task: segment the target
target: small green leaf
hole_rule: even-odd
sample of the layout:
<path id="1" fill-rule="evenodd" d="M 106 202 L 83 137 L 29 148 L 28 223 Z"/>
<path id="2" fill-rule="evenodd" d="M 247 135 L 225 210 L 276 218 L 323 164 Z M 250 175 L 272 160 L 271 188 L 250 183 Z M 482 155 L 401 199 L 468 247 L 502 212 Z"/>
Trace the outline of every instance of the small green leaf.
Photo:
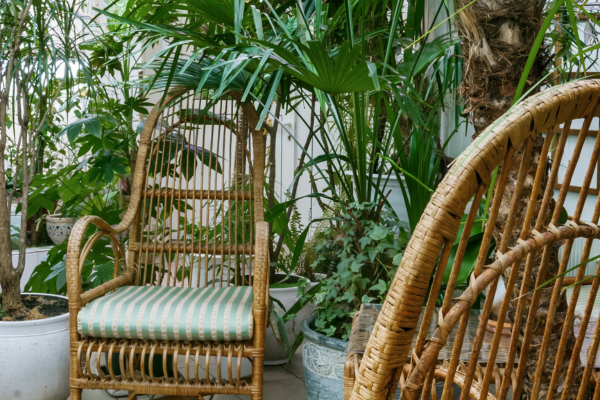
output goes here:
<path id="1" fill-rule="evenodd" d="M 364 236 L 359 239 L 359 241 L 360 245 L 364 248 L 365 248 L 371 244 L 372 240 L 370 236 Z"/>
<path id="2" fill-rule="evenodd" d="M 336 331 L 336 327 L 334 326 L 330 326 L 330 327 L 326 329 L 322 329 L 322 332 L 328 337 L 330 337 L 334 335 Z"/>
<path id="3" fill-rule="evenodd" d="M 561 210 L 561 212 L 559 218 L 559 223 L 560 225 L 564 225 L 568 220 L 568 214 L 567 210 L 563 207 Z"/>
<path id="4" fill-rule="evenodd" d="M 385 239 L 388 235 L 389 234 L 389 230 L 379 225 L 376 225 L 373 230 L 369 235 L 370 238 L 374 240 L 381 240 Z"/>
<path id="5" fill-rule="evenodd" d="M 362 299 L 362 303 L 367 304 L 368 304 L 376 300 L 377 299 L 366 295 L 363 295 Z"/>
<path id="6" fill-rule="evenodd" d="M 394 256 L 393 261 L 394 266 L 399 266 L 400 263 L 403 255 L 403 253 L 399 253 Z"/>
<path id="7" fill-rule="evenodd" d="M 381 279 L 380 279 L 377 284 L 372 286 L 369 290 L 377 290 L 379 293 L 381 295 L 387 291 L 388 289 L 388 287 L 385 281 Z"/>

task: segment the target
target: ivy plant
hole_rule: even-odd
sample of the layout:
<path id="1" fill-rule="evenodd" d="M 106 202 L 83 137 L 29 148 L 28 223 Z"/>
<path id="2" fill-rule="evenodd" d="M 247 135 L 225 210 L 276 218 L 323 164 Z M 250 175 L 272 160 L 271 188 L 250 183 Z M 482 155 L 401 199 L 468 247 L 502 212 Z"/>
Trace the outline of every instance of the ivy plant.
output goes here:
<path id="1" fill-rule="evenodd" d="M 347 209 L 335 211 L 335 221 L 325 233 L 331 239 L 316 246 L 316 250 L 319 256 L 312 266 L 316 267 L 324 262 L 336 266 L 322 282 L 314 295 L 317 317 L 315 324 L 315 330 L 330 337 L 347 340 L 350 334 L 352 318 L 362 303 L 381 303 L 386 295 L 393 277 L 399 264 L 409 237 L 407 224 L 400 221 L 394 213 L 372 202 L 358 203 L 348 203 Z"/>

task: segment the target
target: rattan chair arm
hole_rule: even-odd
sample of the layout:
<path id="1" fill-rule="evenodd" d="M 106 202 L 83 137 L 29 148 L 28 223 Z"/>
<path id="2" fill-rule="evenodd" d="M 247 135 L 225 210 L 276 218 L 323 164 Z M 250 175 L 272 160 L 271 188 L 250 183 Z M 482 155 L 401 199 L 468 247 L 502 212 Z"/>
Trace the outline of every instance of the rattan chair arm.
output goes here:
<path id="1" fill-rule="evenodd" d="M 99 286 L 89 290 L 81 294 L 81 307 L 85 306 L 88 303 L 93 300 L 102 296 L 107 293 L 127 284 L 131 284 L 134 280 L 134 275 L 129 272 L 125 271 L 124 273 Z"/>
<path id="2" fill-rule="evenodd" d="M 269 224 L 263 221 L 256 222 L 256 253 L 254 263 L 254 275 L 253 273 L 254 294 L 253 313 L 255 326 L 254 345 L 257 349 L 264 347 L 264 336 L 266 333 L 266 318 L 268 305 L 269 291 Z"/>
<path id="3" fill-rule="evenodd" d="M 68 242 L 66 266 L 67 284 L 67 290 L 70 302 L 77 309 L 82 307 L 90 301 L 120 286 L 133 282 L 137 272 L 133 266 L 127 266 L 124 272 L 119 276 L 95 288 L 83 293 L 81 282 L 81 266 L 85 260 L 83 258 L 89 254 L 90 247 L 96 242 L 98 235 L 93 235 L 90 239 L 90 246 L 85 245 L 83 251 L 81 249 L 87 228 L 92 224 L 99 228 L 101 232 L 113 239 L 119 232 L 112 227 L 105 221 L 101 218 L 96 216 L 85 216 L 76 222 L 69 237 Z M 118 250 L 115 247 L 117 263 L 119 258 Z"/>

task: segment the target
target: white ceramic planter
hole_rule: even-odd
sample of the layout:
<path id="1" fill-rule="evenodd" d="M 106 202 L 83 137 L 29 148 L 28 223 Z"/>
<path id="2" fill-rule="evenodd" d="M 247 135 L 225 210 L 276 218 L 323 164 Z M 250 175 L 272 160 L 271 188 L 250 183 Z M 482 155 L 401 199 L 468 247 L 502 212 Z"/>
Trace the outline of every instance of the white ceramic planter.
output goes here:
<path id="1" fill-rule="evenodd" d="M 269 326 L 267 329 L 265 347 L 265 365 L 279 365 L 287 363 L 291 348 L 286 351 L 278 343 L 272 330 Z M 301 331 L 303 321 L 313 313 L 315 307 L 311 304 L 307 304 L 297 315 L 295 319 L 285 324 L 290 347 L 294 344 L 297 336 Z M 269 288 L 269 294 L 283 304 L 286 310 L 293 306 L 299 298 L 297 286 L 288 288 Z M 276 304 L 273 305 L 280 311 L 282 316 L 285 312 Z M 306 289 L 307 290 L 317 284 L 310 282 Z M 300 277 L 292 274 L 291 276 Z"/>
<path id="2" fill-rule="evenodd" d="M 70 233 L 75 223 L 75 218 L 64 218 L 59 215 L 61 214 L 51 214 L 46 217 L 46 228 L 51 240 L 57 245 L 62 244 L 66 240 Z"/>
<path id="3" fill-rule="evenodd" d="M 69 394 L 69 313 L 42 320 L 7 322 L 0 322 L 0 399 L 39 400 L 65 400 Z M 44 295 L 63 298 L 67 297 L 55 295 Z"/>

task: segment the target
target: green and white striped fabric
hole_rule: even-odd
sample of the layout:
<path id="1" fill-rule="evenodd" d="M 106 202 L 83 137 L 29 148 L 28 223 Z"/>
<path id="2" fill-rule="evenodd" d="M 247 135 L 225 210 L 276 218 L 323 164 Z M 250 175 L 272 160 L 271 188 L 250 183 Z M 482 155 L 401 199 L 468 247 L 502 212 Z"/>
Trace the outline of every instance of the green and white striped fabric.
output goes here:
<path id="1" fill-rule="evenodd" d="M 249 286 L 216 288 L 191 288 L 169 287 L 127 286 L 94 300 L 81 309 L 78 315 L 78 332 L 85 336 L 107 338 L 165 340 L 235 341 L 251 339 L 253 335 L 253 288 Z"/>

